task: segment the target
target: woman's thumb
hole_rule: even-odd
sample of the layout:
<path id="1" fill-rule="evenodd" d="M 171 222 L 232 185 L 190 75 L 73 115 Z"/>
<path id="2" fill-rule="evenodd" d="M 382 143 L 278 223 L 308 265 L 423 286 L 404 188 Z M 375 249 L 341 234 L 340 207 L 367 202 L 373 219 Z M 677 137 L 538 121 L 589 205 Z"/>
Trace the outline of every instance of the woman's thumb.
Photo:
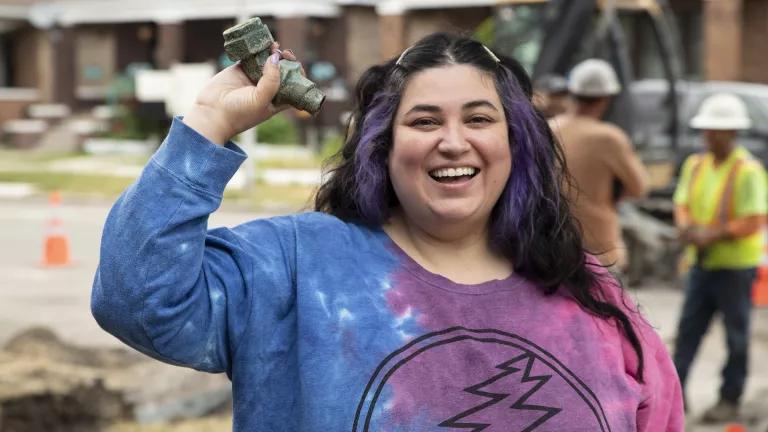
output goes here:
<path id="1" fill-rule="evenodd" d="M 267 60 L 263 68 L 263 74 L 257 83 L 256 87 L 257 99 L 259 99 L 259 103 L 266 105 L 270 103 L 279 89 L 280 85 L 280 70 L 279 68 L 280 54 L 275 51 Z"/>

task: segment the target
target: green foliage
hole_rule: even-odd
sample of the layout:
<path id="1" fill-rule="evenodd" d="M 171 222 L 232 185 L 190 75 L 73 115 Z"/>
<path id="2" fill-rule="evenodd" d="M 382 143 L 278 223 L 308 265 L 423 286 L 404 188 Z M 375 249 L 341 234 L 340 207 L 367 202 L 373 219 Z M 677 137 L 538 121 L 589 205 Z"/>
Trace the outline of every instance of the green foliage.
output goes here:
<path id="1" fill-rule="evenodd" d="M 290 120 L 284 112 L 276 115 L 258 126 L 257 131 L 259 142 L 273 144 L 295 144 L 299 142 L 298 135 L 299 135 L 297 126 Z"/>
<path id="2" fill-rule="evenodd" d="M 118 109 L 118 114 L 111 123 L 110 128 L 104 135 L 109 138 L 132 139 L 142 140 L 148 138 L 148 133 L 142 126 L 140 119 L 132 113 L 128 107 L 124 106 L 120 106 Z"/>
<path id="3" fill-rule="evenodd" d="M 494 17 L 490 16 L 483 21 L 475 30 L 473 37 L 488 47 L 492 47 L 494 42 L 494 32 L 495 28 L 494 21 Z"/>
<path id="4" fill-rule="evenodd" d="M 138 72 L 142 70 L 148 70 L 152 68 L 150 64 L 137 62 L 128 65 L 123 72 L 117 74 L 107 86 L 106 96 L 106 100 L 109 105 L 116 106 L 131 100 L 135 97 L 135 79 Z"/>
<path id="5" fill-rule="evenodd" d="M 132 63 L 121 73 L 116 76 L 107 86 L 106 103 L 116 111 L 116 116 L 110 124 L 110 130 L 101 135 L 108 138 L 146 140 L 152 136 L 161 136 L 167 133 L 167 125 L 164 120 L 148 117 L 142 117 L 137 114 L 137 104 L 135 100 L 135 78 L 137 73 L 142 70 L 146 70 L 151 68 L 150 64 L 140 63 Z"/>
<path id="6" fill-rule="evenodd" d="M 343 145 L 343 136 L 337 133 L 332 134 L 328 134 L 323 141 L 321 148 L 320 157 L 323 162 L 324 163 L 328 161 L 335 155 L 340 151 Z"/>

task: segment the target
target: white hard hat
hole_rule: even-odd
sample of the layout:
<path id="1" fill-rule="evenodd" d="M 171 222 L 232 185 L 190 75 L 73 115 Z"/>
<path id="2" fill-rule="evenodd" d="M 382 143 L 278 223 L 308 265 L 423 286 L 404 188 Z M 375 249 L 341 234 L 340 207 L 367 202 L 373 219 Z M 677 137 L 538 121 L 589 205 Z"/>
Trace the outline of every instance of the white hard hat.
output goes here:
<path id="1" fill-rule="evenodd" d="M 615 71 L 609 63 L 600 59 L 588 59 L 574 66 L 570 74 L 568 88 L 571 93 L 577 96 L 596 97 L 611 96 L 620 93 L 621 87 Z"/>
<path id="2" fill-rule="evenodd" d="M 701 105 L 695 117 L 690 120 L 690 127 L 697 129 L 720 130 L 738 130 L 749 129 L 751 126 L 751 121 L 748 115 L 746 104 L 738 96 L 727 93 L 721 93 L 708 96 Z"/>

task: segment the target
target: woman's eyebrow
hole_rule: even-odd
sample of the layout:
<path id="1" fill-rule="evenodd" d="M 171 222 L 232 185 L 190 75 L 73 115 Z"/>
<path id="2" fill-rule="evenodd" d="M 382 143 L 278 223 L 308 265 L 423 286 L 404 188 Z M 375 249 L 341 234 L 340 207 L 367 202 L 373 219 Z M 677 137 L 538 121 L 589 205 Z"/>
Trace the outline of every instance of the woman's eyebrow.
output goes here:
<path id="1" fill-rule="evenodd" d="M 408 115 L 415 112 L 419 112 L 438 113 L 442 111 L 440 107 L 436 105 L 426 104 L 417 104 L 404 114 Z M 497 107 L 487 100 L 475 100 L 466 103 L 462 105 L 462 110 L 466 110 L 479 107 L 486 107 L 498 111 Z"/>
<path id="2" fill-rule="evenodd" d="M 407 112 L 404 114 L 406 115 L 410 114 L 414 112 L 421 112 L 438 113 L 442 111 L 441 108 L 435 105 L 423 104 L 418 104 L 413 107 Z"/>
<path id="3" fill-rule="evenodd" d="M 498 111 L 497 107 L 489 101 L 487 100 L 476 100 L 465 103 L 463 106 L 463 110 L 466 110 L 479 107 L 485 107 Z"/>

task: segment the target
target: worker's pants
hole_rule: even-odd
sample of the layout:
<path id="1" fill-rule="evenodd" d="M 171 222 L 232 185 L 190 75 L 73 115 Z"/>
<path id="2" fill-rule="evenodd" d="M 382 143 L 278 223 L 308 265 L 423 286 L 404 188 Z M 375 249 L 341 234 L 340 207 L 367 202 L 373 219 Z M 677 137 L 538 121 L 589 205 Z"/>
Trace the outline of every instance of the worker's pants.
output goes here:
<path id="1" fill-rule="evenodd" d="M 747 373 L 750 316 L 751 304 L 751 288 L 756 272 L 754 268 L 741 270 L 705 270 L 695 265 L 690 272 L 685 293 L 685 299 L 679 324 L 674 356 L 674 362 L 684 389 L 689 369 L 701 341 L 707 330 L 715 312 L 721 312 L 725 326 L 728 351 L 728 358 L 722 370 L 722 384 L 720 390 L 720 398 L 738 403 L 744 389 Z"/>

